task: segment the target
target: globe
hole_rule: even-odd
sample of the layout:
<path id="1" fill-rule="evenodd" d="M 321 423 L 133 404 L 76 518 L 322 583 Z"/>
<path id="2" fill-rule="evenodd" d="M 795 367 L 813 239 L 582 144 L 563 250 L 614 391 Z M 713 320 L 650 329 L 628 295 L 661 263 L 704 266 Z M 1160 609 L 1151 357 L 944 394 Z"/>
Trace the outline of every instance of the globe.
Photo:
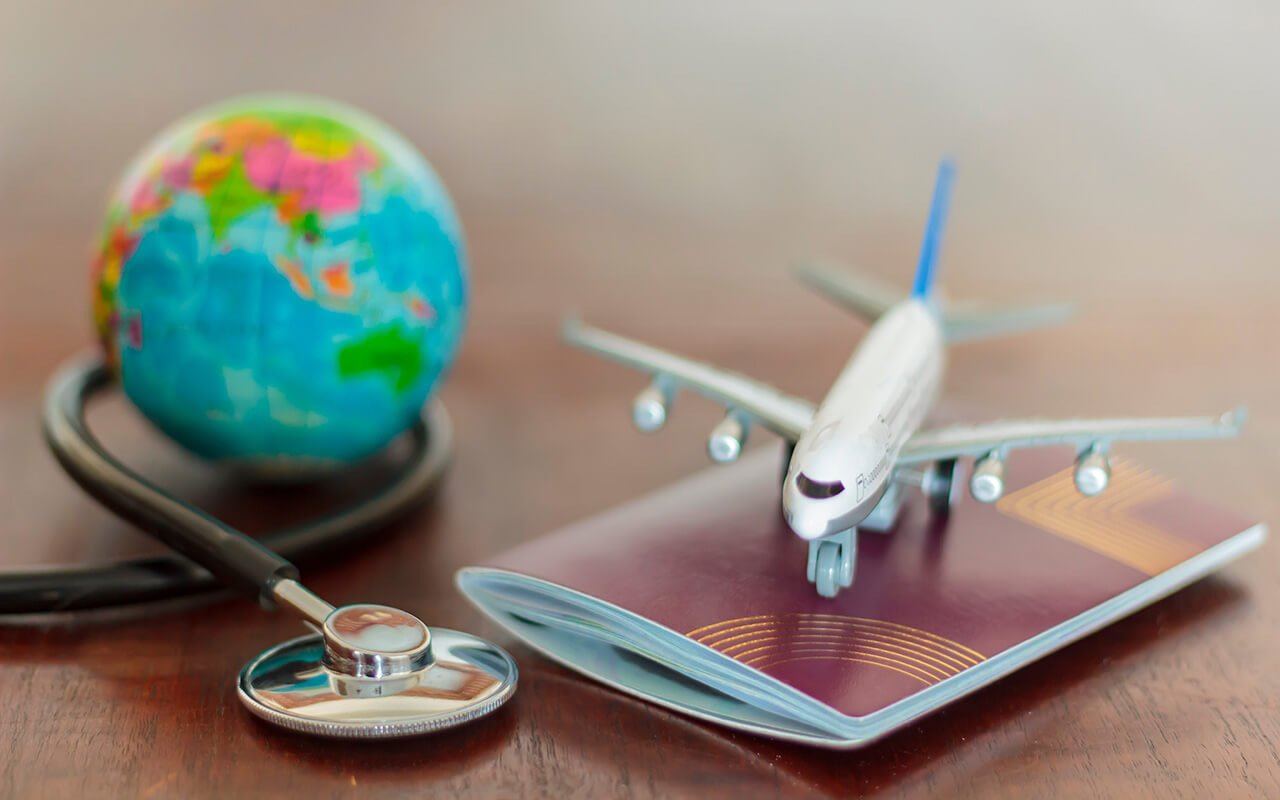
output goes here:
<path id="1" fill-rule="evenodd" d="M 93 314 L 106 358 L 133 404 L 164 433 L 200 457 L 267 471 L 322 470 L 373 455 L 411 425 L 456 355 L 467 316 L 467 282 L 464 249 L 456 213 L 442 183 L 416 149 L 389 128 L 350 106 L 297 95 L 241 98 L 198 112 L 161 134 L 135 159 L 112 194 L 93 268 Z"/>

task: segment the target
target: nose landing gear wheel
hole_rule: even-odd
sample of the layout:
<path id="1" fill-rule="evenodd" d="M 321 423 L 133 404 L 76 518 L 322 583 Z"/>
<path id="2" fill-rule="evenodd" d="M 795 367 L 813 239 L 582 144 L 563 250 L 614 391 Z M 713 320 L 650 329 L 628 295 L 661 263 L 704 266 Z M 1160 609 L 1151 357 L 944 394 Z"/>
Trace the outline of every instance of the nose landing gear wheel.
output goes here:
<path id="1" fill-rule="evenodd" d="M 854 574 L 856 550 L 856 531 L 851 530 L 809 543 L 808 579 L 814 584 L 819 595 L 826 598 L 835 598 L 841 589 L 852 585 Z"/>
<path id="2" fill-rule="evenodd" d="M 815 579 L 816 588 L 820 596 L 831 598 L 835 597 L 841 588 L 839 580 L 840 575 L 839 562 L 839 545 L 831 542 L 825 542 L 820 545 L 817 560 Z"/>

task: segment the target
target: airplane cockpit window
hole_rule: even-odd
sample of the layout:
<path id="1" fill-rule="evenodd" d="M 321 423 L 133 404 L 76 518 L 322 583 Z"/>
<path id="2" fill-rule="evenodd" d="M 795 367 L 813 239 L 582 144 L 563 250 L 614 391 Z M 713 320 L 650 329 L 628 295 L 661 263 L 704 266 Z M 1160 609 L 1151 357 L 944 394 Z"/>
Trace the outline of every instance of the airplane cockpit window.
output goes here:
<path id="1" fill-rule="evenodd" d="M 813 499 L 824 499 L 836 496 L 842 492 L 845 487 L 840 481 L 830 482 L 814 481 L 802 473 L 797 476 L 797 486 L 802 494 Z"/>

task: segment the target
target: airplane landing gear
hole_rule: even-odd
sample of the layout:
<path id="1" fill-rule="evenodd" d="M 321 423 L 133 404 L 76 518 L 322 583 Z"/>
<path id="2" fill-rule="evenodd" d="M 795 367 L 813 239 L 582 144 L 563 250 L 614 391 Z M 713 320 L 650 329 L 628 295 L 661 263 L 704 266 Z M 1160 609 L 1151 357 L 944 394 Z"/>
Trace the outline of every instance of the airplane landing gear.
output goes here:
<path id="1" fill-rule="evenodd" d="M 859 529 L 883 533 L 889 532 L 895 525 L 901 510 L 905 503 L 907 494 L 904 486 L 893 480 L 871 514 L 859 524 Z"/>
<path id="2" fill-rule="evenodd" d="M 930 510 L 935 516 L 947 516 L 952 506 L 958 500 L 962 482 L 957 459 L 952 458 L 936 462 L 926 470 L 922 483 L 922 488 L 927 498 Z"/>
<path id="3" fill-rule="evenodd" d="M 856 529 L 850 529 L 827 537 L 809 542 L 807 573 L 808 580 L 814 584 L 819 595 L 826 598 L 834 598 L 842 588 L 850 586 L 853 581 L 856 556 Z"/>

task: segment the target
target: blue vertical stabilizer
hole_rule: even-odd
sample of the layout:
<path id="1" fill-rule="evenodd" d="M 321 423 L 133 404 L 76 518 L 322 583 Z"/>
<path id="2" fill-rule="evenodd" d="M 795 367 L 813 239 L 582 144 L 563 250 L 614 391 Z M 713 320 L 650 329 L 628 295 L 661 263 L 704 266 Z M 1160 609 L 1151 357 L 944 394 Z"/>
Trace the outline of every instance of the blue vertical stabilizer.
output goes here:
<path id="1" fill-rule="evenodd" d="M 912 297 L 929 300 L 934 288 L 937 259 L 950 200 L 955 168 L 954 161 L 945 158 L 939 166 L 931 203 L 929 215 L 921 248 L 917 270 L 912 289 Z"/>

